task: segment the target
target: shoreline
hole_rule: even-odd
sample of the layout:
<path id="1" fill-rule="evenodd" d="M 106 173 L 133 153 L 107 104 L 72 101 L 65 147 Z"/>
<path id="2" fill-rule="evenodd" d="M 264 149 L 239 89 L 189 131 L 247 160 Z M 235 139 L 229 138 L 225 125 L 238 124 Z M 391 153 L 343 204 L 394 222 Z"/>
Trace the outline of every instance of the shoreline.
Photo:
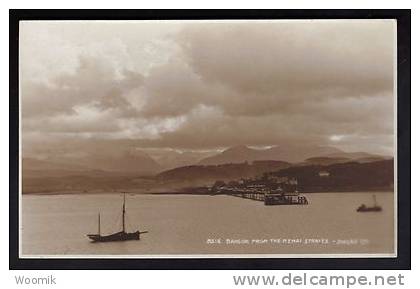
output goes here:
<path id="1" fill-rule="evenodd" d="M 20 194 L 23 196 L 43 196 L 66 195 L 99 195 L 104 194 L 102 195 L 119 194 L 124 193 L 123 191 L 119 192 L 108 192 L 104 191 L 102 192 L 47 192 L 25 193 Z M 168 195 L 173 196 L 184 195 L 207 196 L 219 196 L 221 195 L 226 196 L 230 196 L 227 194 L 210 194 L 187 192 L 128 192 L 127 190 L 126 194 L 133 195 Z M 302 194 L 335 194 L 358 193 L 395 193 L 395 191 L 385 190 L 363 190 L 359 191 L 334 191 L 312 192 L 299 192 Z"/>

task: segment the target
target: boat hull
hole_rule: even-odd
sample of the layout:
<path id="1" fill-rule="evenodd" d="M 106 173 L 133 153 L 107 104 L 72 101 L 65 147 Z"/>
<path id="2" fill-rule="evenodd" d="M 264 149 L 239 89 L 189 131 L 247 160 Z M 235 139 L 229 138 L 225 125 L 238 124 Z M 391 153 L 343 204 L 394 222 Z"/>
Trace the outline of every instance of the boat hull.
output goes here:
<path id="1" fill-rule="evenodd" d="M 91 234 L 87 235 L 91 240 L 93 242 L 110 242 L 121 241 L 136 240 L 140 240 L 140 232 L 138 231 L 131 233 L 129 233 L 121 231 L 121 232 L 116 233 L 109 235 L 102 236 L 102 235 L 95 234 Z"/>
<path id="2" fill-rule="evenodd" d="M 382 211 L 382 208 L 378 206 L 374 207 L 359 207 L 357 210 L 357 212 L 378 212 Z"/>

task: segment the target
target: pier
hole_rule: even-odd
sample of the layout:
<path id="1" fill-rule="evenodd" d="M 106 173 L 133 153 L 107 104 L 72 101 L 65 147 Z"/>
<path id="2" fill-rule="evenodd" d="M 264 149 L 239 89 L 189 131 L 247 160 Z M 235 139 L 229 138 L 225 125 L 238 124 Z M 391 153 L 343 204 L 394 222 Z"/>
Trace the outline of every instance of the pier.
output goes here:
<path id="1" fill-rule="evenodd" d="M 224 194 L 241 198 L 264 202 L 265 205 L 307 205 L 309 203 L 305 196 L 299 194 L 297 187 L 297 178 L 282 177 L 278 178 L 266 176 L 256 179 L 243 179 L 239 182 L 233 181 L 226 184 L 222 181 L 216 182 L 210 190 L 217 194 Z"/>
<path id="2" fill-rule="evenodd" d="M 256 191 L 250 190 L 252 191 L 244 190 L 224 190 L 225 195 L 230 195 L 236 197 L 258 201 L 262 201 L 266 205 L 308 205 L 309 203 L 305 196 L 301 195 L 297 192 L 289 193 L 275 193 L 267 191 Z"/>
<path id="3" fill-rule="evenodd" d="M 250 192 L 246 193 L 231 193 L 230 195 L 237 197 L 259 201 L 264 201 L 265 199 L 265 193 L 255 192 L 251 193 Z"/>

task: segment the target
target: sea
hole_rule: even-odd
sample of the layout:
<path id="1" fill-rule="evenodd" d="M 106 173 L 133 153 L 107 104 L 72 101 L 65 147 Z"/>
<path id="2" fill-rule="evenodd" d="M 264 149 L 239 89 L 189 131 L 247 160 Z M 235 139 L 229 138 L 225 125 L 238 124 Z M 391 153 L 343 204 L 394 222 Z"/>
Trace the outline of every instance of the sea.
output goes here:
<path id="1" fill-rule="evenodd" d="M 123 195 L 118 193 L 90 194 L 69 194 L 23 195 L 21 206 L 20 249 L 21 257 L 48 257 L 52 256 L 81 257 L 190 257 L 253 257 L 287 256 L 294 255 L 305 256 L 322 254 L 326 256 L 370 254 L 389 256 L 394 255 L 394 192 L 374 192 L 342 193 L 317 193 L 305 194 L 310 204 L 302 205 L 266 206 L 261 202 L 232 196 L 126 194 L 126 231 L 146 231 L 139 240 L 104 243 L 91 243 L 86 234 L 96 234 L 98 230 L 98 214 L 101 214 L 101 234 L 110 234 L 122 230 L 122 209 Z M 373 205 L 372 195 L 376 195 L 377 203 L 384 209 L 380 212 L 368 212 L 362 213 L 355 211 L 360 204 Z"/>

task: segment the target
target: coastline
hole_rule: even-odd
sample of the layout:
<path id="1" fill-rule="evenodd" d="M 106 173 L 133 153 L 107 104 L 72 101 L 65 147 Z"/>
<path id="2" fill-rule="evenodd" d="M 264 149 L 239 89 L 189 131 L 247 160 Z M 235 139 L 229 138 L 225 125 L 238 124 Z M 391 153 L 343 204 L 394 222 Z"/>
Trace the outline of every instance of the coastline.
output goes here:
<path id="1" fill-rule="evenodd" d="M 202 193 L 186 192 L 172 192 L 168 191 L 158 192 L 133 192 L 121 190 L 117 192 L 103 191 L 90 191 L 86 192 L 76 191 L 62 192 L 64 191 L 56 192 L 30 192 L 22 193 L 22 196 L 41 196 L 64 195 L 98 195 L 105 194 L 103 195 L 116 194 L 120 194 L 124 192 L 131 195 L 174 195 L 172 196 L 181 195 L 185 195 L 208 196 L 214 196 L 223 195 L 227 196 L 229 194 L 212 194 L 210 193 L 206 194 Z M 345 191 L 328 191 L 306 192 L 299 192 L 302 194 L 334 194 L 357 193 L 373 193 L 371 192 L 380 193 L 395 193 L 395 191 L 383 189 L 366 189 L 368 190 Z"/>

